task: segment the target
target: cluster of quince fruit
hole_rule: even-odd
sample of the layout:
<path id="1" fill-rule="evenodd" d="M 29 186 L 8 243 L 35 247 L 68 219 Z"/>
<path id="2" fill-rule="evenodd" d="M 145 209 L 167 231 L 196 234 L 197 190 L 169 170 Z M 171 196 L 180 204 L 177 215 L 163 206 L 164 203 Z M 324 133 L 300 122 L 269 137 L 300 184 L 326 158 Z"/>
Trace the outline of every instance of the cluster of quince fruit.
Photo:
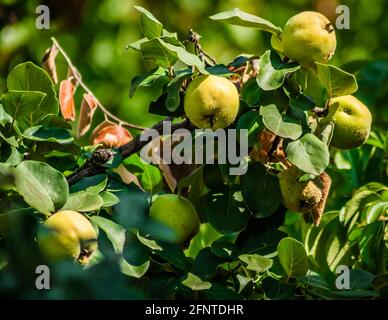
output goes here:
<path id="1" fill-rule="evenodd" d="M 76 211 L 64 210 L 53 214 L 45 221 L 39 230 L 37 236 L 37 242 L 44 258 L 48 261 L 53 262 L 68 259 L 70 259 L 85 266 L 90 262 L 98 246 L 97 237 L 97 233 L 91 222 L 82 214 Z M 156 221 L 170 228 L 174 233 L 172 242 L 179 244 L 185 243 L 198 233 L 200 222 L 198 214 L 196 210 L 189 200 L 181 196 L 173 194 L 164 194 L 155 199 L 150 208 L 150 217 Z"/>
<path id="2" fill-rule="evenodd" d="M 274 49 L 281 52 L 290 59 L 294 60 L 304 67 L 311 67 L 314 62 L 326 63 L 333 55 L 336 47 L 336 37 L 334 29 L 329 20 L 321 14 L 316 12 L 307 11 L 298 14 L 289 19 L 280 36 L 272 36 L 271 43 Z M 214 130 L 227 127 L 233 123 L 237 116 L 239 109 L 239 93 L 234 84 L 226 78 L 213 75 L 201 75 L 190 82 L 185 93 L 184 104 L 185 114 L 193 124 L 202 129 L 210 129 Z M 61 211 L 48 218 L 38 235 L 38 243 L 45 256 L 50 260 L 67 257 L 84 264 L 89 261 L 97 247 L 97 233 L 87 218 L 79 213 L 72 211 Z M 363 144 L 369 136 L 372 121 L 372 117 L 367 107 L 360 101 L 352 96 L 343 96 L 329 100 L 327 116 L 320 121 L 319 127 L 331 122 L 335 125 L 330 145 L 342 149 L 354 148 Z M 184 197 L 172 194 L 159 196 L 150 206 L 150 217 L 171 228 L 176 234 L 176 243 L 182 244 L 190 239 L 198 232 L 200 223 L 198 215 L 193 205 Z M 321 181 L 316 179 L 299 183 L 299 178 L 302 174 L 296 167 L 292 167 L 279 173 L 279 179 L 284 205 L 293 211 L 306 212 L 318 204 L 322 196 L 322 188 Z"/>

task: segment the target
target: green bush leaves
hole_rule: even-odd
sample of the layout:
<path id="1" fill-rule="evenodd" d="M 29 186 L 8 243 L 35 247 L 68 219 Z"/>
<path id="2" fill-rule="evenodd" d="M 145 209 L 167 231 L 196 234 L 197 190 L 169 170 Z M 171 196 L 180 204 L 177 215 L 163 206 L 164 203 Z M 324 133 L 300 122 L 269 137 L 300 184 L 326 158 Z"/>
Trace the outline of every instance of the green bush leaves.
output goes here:
<path id="1" fill-rule="evenodd" d="M 65 204 L 67 200 L 69 190 L 67 182 L 64 176 L 58 171 L 54 169 L 47 164 L 42 162 L 32 161 L 23 161 L 16 167 L 15 176 L 15 184 L 19 193 L 29 205 L 40 212 L 48 215 L 62 208 Z"/>
<path id="2" fill-rule="evenodd" d="M 304 276 L 308 272 L 309 266 L 307 256 L 305 249 L 302 243 L 292 238 L 283 238 L 279 243 L 277 249 L 280 262 L 287 275 L 288 278 Z"/>
<path id="3" fill-rule="evenodd" d="M 216 20 L 223 21 L 230 24 L 239 26 L 255 28 L 265 31 L 277 34 L 281 33 L 281 28 L 277 27 L 270 22 L 266 20 L 248 13 L 244 12 L 237 8 L 232 10 L 219 13 L 210 17 L 211 19 Z"/>

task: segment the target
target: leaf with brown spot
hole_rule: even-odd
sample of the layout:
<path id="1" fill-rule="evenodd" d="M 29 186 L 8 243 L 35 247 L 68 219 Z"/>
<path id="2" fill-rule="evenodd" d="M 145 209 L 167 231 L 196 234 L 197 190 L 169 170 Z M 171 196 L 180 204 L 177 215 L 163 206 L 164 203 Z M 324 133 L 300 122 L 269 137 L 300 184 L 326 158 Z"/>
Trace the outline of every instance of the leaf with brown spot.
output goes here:
<path id="1" fill-rule="evenodd" d="M 54 44 L 53 46 L 47 49 L 44 56 L 42 60 L 42 64 L 44 68 L 50 76 L 55 84 L 59 83 L 58 82 L 57 72 L 56 67 L 55 59 L 58 53 L 58 49 Z"/>
<path id="2" fill-rule="evenodd" d="M 66 79 L 66 80 L 61 81 L 59 91 L 59 98 L 61 113 L 64 119 L 67 120 L 74 121 L 76 117 L 75 112 L 75 107 L 74 98 L 75 88 L 70 80 Z"/>
<path id="3" fill-rule="evenodd" d="M 97 106 L 97 102 L 94 97 L 94 96 L 88 93 L 85 93 L 81 104 L 80 112 L 80 116 L 78 122 L 78 137 L 82 136 L 87 133 L 87 132 L 90 128 L 93 116 Z"/>

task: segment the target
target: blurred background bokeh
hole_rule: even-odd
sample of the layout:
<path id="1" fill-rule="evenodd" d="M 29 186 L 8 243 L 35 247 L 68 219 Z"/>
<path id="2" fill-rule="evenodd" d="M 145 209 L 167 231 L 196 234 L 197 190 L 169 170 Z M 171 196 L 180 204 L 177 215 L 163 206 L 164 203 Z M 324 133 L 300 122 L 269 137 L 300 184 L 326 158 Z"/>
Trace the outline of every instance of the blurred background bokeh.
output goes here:
<path id="1" fill-rule="evenodd" d="M 186 38 L 190 27 L 202 36 L 201 43 L 205 50 L 222 63 L 228 63 L 240 52 L 259 55 L 269 48 L 269 35 L 257 30 L 227 25 L 208 19 L 210 15 L 236 7 L 271 21 L 276 25 L 283 26 L 290 16 L 305 10 L 316 10 L 321 12 L 334 22 L 336 18 L 335 7 L 341 3 L 350 7 L 350 30 L 337 30 L 338 47 L 331 63 L 357 74 L 361 89 L 356 95 L 369 105 L 375 115 L 376 122 L 383 126 L 387 124 L 388 114 L 385 107 L 387 99 L 388 20 L 385 13 L 388 9 L 388 2 L 384 0 L 294 0 L 284 1 L 250 0 L 241 1 L 233 0 L 171 0 L 165 1 L 143 0 L 0 0 L 0 95 L 6 91 L 6 76 L 12 67 L 21 62 L 29 60 L 39 64 L 46 49 L 50 44 L 50 37 L 55 36 L 71 57 L 81 72 L 85 82 L 102 102 L 116 114 L 126 120 L 146 126 L 151 125 L 160 118 L 147 113 L 149 103 L 159 95 L 158 89 L 140 88 L 130 100 L 128 94 L 131 79 L 148 69 L 138 52 L 126 49 L 126 45 L 141 38 L 139 23 L 139 12 L 134 9 L 135 5 L 143 6 L 152 12 L 164 25 L 167 30 L 177 32 L 182 41 Z M 39 30 L 35 28 L 36 8 L 40 4 L 49 5 L 51 16 L 50 30 Z M 63 62 L 63 69 L 60 75 L 65 76 L 65 66 Z"/>

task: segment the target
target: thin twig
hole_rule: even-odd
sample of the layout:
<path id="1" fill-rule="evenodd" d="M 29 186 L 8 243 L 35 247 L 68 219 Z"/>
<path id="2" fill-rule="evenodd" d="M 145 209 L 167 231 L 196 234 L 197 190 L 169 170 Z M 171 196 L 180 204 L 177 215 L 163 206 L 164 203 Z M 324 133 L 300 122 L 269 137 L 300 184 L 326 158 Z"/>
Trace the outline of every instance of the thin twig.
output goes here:
<path id="1" fill-rule="evenodd" d="M 189 29 L 189 34 L 188 41 L 192 42 L 195 48 L 195 53 L 206 63 L 211 66 L 217 64 L 216 60 L 209 55 L 205 50 L 203 50 L 201 45 L 200 44 L 200 40 L 201 36 L 197 33 L 191 29 Z"/>
<path id="2" fill-rule="evenodd" d="M 98 107 L 104 114 L 105 118 L 108 117 L 113 120 L 117 121 L 121 125 L 130 128 L 142 131 L 146 130 L 147 128 L 137 125 L 129 123 L 121 119 L 113 114 L 106 108 L 103 105 L 88 87 L 84 83 L 81 78 L 79 72 L 72 62 L 67 54 L 54 37 L 51 38 L 54 45 L 62 55 L 66 61 L 70 69 L 72 70 L 73 76 L 79 85 L 89 94 L 93 97 L 96 102 Z"/>
<path id="3" fill-rule="evenodd" d="M 98 149 L 92 156 L 92 157 L 85 162 L 85 164 L 78 169 L 73 173 L 67 177 L 68 184 L 71 186 L 80 180 L 84 177 L 92 176 L 100 173 L 104 173 L 107 168 L 104 166 L 107 162 L 113 158 L 115 154 L 112 150 L 108 149 Z M 123 159 L 124 159 L 139 151 L 146 145 L 151 141 L 145 141 L 141 139 L 142 134 L 139 134 L 131 141 L 125 145 L 119 148 L 118 151 Z M 171 124 L 171 131 L 173 134 L 176 130 L 184 128 L 191 131 L 195 129 L 195 126 L 187 119 L 182 122 L 175 124 Z M 163 123 L 166 121 L 171 121 L 171 118 L 167 118 L 153 126 L 151 129 L 156 130 L 159 134 L 163 134 Z"/>

